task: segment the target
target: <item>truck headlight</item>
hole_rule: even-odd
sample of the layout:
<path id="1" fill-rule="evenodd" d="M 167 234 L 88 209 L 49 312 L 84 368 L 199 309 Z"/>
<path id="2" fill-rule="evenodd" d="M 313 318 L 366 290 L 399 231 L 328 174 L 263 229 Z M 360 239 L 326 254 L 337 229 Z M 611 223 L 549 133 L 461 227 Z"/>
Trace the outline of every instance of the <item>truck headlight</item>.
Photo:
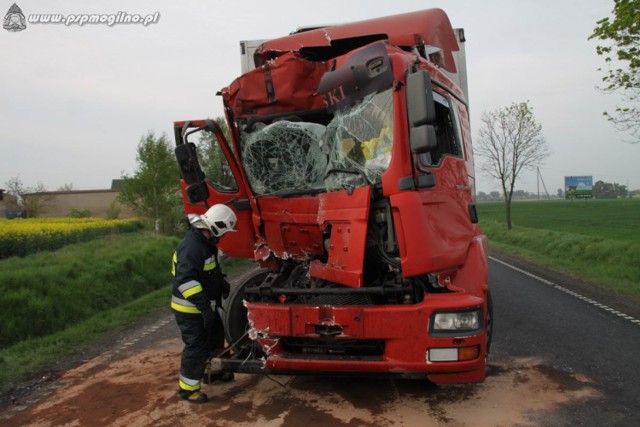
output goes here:
<path id="1" fill-rule="evenodd" d="M 480 310 L 472 310 L 474 311 L 456 312 L 439 312 L 434 315 L 432 330 L 435 332 L 463 332 L 476 330 L 480 328 L 480 318 L 481 320 Z"/>

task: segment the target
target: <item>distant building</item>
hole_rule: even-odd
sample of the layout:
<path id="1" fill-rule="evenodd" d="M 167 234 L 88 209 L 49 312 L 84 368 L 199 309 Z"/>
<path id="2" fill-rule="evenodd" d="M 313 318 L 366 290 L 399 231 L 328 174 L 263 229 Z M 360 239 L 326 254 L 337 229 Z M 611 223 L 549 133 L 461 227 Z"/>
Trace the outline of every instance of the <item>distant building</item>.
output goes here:
<path id="1" fill-rule="evenodd" d="M 73 211 L 89 211 L 92 217 L 101 218 L 107 218 L 109 210 L 115 202 L 119 211 L 118 218 L 122 219 L 134 217 L 135 215 L 132 210 L 125 206 L 117 203 L 116 199 L 119 193 L 120 183 L 121 180 L 112 180 L 112 189 L 82 190 L 58 191 L 51 191 L 26 194 L 24 196 L 26 205 L 30 203 L 40 205 L 35 216 L 52 218 L 59 217 L 67 217 Z"/>

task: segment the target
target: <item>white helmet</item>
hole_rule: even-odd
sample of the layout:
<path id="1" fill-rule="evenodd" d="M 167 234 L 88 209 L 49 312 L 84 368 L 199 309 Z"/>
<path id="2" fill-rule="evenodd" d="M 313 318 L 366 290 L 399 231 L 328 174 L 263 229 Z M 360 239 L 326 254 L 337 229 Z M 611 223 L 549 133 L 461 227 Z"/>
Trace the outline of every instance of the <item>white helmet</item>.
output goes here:
<path id="1" fill-rule="evenodd" d="M 208 209 L 206 213 L 195 218 L 190 223 L 197 228 L 202 228 L 210 230 L 214 236 L 219 238 L 228 232 L 235 232 L 235 227 L 237 220 L 235 213 L 227 206 L 223 204 L 217 204 Z"/>

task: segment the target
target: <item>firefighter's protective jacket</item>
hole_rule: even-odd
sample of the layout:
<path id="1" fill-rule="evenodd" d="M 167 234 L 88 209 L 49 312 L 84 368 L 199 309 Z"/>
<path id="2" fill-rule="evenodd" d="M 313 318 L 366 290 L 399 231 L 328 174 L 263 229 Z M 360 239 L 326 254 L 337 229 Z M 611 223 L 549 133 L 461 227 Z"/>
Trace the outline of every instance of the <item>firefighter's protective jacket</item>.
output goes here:
<path id="1" fill-rule="evenodd" d="M 198 229 L 191 229 L 179 245 L 173 255 L 172 270 L 174 281 L 171 308 L 177 312 L 187 314 L 199 314 L 203 311 L 211 309 L 214 305 L 214 300 L 221 302 L 221 292 L 223 276 L 217 261 L 218 249 L 212 242 L 204 237 Z"/>

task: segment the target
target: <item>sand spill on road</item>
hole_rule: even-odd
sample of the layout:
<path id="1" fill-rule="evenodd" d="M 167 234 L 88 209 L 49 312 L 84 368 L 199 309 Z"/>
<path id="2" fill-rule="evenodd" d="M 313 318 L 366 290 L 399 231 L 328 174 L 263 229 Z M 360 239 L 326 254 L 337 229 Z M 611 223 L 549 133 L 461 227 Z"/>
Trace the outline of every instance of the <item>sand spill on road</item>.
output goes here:
<path id="1" fill-rule="evenodd" d="M 176 392 L 181 343 L 176 339 L 157 343 L 153 349 L 134 354 L 123 353 L 115 360 L 103 355 L 65 373 L 50 393 L 33 396 L 28 403 L 5 409 L 0 415 L 0 424 L 12 426 L 164 426 L 185 425 L 236 426 L 371 426 L 488 426 L 539 425 L 537 421 L 568 405 L 598 397 L 595 386 L 588 378 L 552 369 L 540 360 L 518 359 L 505 364 L 490 365 L 488 378 L 481 384 L 447 386 L 436 386 L 425 381 L 378 379 L 352 379 L 321 377 L 274 377 L 275 382 L 266 376 L 238 375 L 233 383 L 204 385 L 203 389 L 210 397 L 210 402 L 203 405 L 192 405 L 178 399 Z"/>

